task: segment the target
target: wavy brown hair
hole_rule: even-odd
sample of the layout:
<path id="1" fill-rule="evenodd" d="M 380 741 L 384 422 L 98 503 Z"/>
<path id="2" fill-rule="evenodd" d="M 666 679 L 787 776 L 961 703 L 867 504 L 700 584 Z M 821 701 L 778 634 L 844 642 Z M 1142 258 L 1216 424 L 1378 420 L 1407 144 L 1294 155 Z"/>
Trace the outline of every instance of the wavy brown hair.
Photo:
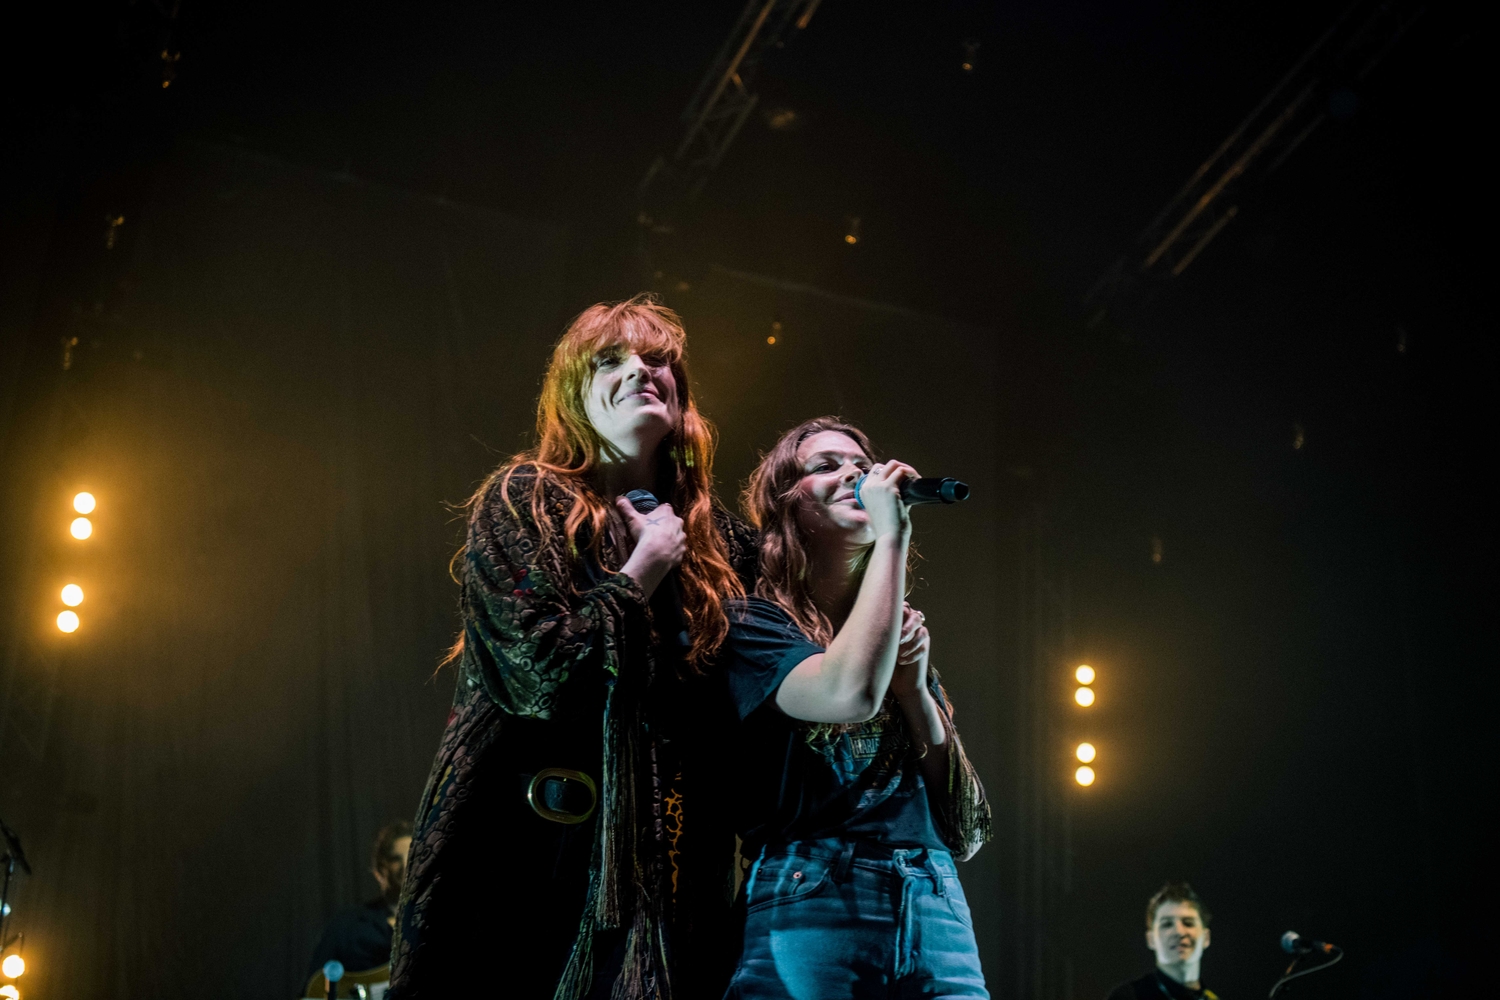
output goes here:
<path id="1" fill-rule="evenodd" d="M 760 531 L 758 595 L 781 606 L 811 640 L 827 647 L 835 633 L 830 620 L 815 604 L 811 593 L 807 541 L 798 520 L 799 484 L 805 473 L 796 455 L 802 442 L 812 435 L 826 431 L 840 432 L 853 440 L 873 462 L 875 457 L 872 445 L 863 431 L 833 415 L 809 419 L 787 431 L 763 457 L 750 477 L 741 499 L 747 518 Z"/>
<path id="2" fill-rule="evenodd" d="M 679 401 L 679 421 L 660 445 L 656 494 L 683 519 L 688 549 L 679 570 L 683 607 L 692 643 L 686 659 L 694 668 L 721 645 L 729 629 L 721 598 L 745 594 L 713 517 L 712 467 L 716 434 L 710 422 L 699 413 L 691 393 L 685 360 L 685 331 L 678 314 L 645 292 L 628 300 L 593 305 L 576 316 L 555 346 L 537 405 L 537 445 L 503 462 L 467 502 L 471 513 L 496 486 L 516 517 L 511 479 L 530 480 L 530 514 L 539 529 L 542 557 L 556 573 L 559 587 L 572 588 L 573 569 L 586 551 L 608 572 L 617 572 L 604 540 L 623 529 L 612 499 L 602 496 L 596 474 L 604 442 L 588 419 L 583 398 L 601 356 L 615 348 L 626 348 L 656 362 L 670 365 Z M 546 508 L 559 488 L 571 501 L 561 536 L 557 537 Z M 446 661 L 462 654 L 462 635 Z"/>

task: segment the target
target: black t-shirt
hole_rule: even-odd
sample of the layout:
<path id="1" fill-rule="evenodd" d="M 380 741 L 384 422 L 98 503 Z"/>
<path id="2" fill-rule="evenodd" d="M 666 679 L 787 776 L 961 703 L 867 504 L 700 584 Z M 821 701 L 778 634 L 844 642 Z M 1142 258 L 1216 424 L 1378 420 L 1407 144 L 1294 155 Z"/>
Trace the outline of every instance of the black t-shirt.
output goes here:
<path id="1" fill-rule="evenodd" d="M 784 714 L 775 704 L 775 694 L 785 677 L 802 661 L 825 650 L 807 638 L 782 608 L 771 602 L 755 597 L 726 602 L 730 630 L 720 655 L 730 700 L 742 726 L 733 742 L 736 772 L 731 800 L 737 832 L 750 845 L 828 838 L 865 839 L 893 846 L 921 846 L 947 851 L 934 822 L 920 768 L 898 708 L 891 705 L 872 721 L 826 733 Z"/>
<path id="2" fill-rule="evenodd" d="M 1159 969 L 1153 971 L 1139 978 L 1119 985 L 1109 995 L 1107 1000 L 1219 1000 L 1212 991 L 1205 989 L 1193 990 L 1163 974 Z"/>
<path id="3" fill-rule="evenodd" d="M 335 959 L 342 963 L 349 972 L 364 971 L 386 965 L 390 960 L 393 929 L 389 921 L 390 911 L 388 904 L 381 898 L 356 907 L 351 907 L 336 914 L 326 927 L 309 963 L 309 974 L 318 970 L 328 961 Z"/>

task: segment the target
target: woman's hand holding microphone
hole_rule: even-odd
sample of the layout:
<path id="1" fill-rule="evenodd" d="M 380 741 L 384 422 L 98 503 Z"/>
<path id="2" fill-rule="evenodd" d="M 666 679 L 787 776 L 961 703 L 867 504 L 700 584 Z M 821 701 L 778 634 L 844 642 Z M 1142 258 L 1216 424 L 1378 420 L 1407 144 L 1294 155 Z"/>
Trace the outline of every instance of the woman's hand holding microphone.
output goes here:
<path id="1" fill-rule="evenodd" d="M 640 514 L 626 498 L 621 497 L 615 500 L 635 543 L 633 551 L 621 571 L 635 579 L 642 588 L 648 600 L 668 574 L 680 565 L 686 553 L 687 542 L 683 520 L 675 514 L 670 504 L 662 504 L 647 514 Z"/>
<path id="2" fill-rule="evenodd" d="M 900 488 L 905 480 L 919 478 L 916 470 L 902 462 L 891 461 L 873 465 L 868 474 L 861 477 L 856 486 L 856 498 L 859 504 L 868 514 L 876 538 L 893 537 L 904 543 L 909 541 L 911 528 L 910 509 L 901 499 Z"/>

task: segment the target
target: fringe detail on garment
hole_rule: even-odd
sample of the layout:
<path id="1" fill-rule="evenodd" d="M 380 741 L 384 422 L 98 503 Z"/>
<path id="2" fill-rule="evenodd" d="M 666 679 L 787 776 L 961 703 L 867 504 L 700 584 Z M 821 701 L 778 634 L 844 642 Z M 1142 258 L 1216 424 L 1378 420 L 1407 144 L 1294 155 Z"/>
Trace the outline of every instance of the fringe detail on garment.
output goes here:
<path id="1" fill-rule="evenodd" d="M 666 941 L 664 869 L 654 852 L 660 847 L 653 822 L 643 825 L 642 799 L 642 776 L 651 774 L 653 745 L 643 705 L 652 678 L 622 671 L 608 693 L 603 722 L 603 756 L 596 846 L 590 868 L 589 896 L 570 958 L 554 994 L 554 1000 L 581 1000 L 592 992 L 598 959 L 595 944 L 597 931 L 628 926 L 623 965 L 610 992 L 611 1000 L 671 1000 Z"/>
<path id="2" fill-rule="evenodd" d="M 949 842 L 958 860 L 964 861 L 972 857 L 992 837 L 992 816 L 982 785 L 964 751 L 962 743 L 948 713 L 943 711 L 944 726 L 950 746 L 949 757 L 947 806 L 944 810 Z"/>
<path id="3" fill-rule="evenodd" d="M 664 926 L 661 913 L 650 906 L 642 906 L 637 909 L 636 917 L 627 937 L 623 967 L 611 990 L 610 1000 L 671 1000 Z"/>
<path id="4" fill-rule="evenodd" d="M 594 938 L 596 927 L 593 907 L 588 907 L 583 915 L 569 960 L 554 993 L 554 1000 L 579 1000 L 591 991 L 594 975 Z M 592 895 L 598 891 L 598 872 L 596 867 L 591 866 L 589 891 Z"/>

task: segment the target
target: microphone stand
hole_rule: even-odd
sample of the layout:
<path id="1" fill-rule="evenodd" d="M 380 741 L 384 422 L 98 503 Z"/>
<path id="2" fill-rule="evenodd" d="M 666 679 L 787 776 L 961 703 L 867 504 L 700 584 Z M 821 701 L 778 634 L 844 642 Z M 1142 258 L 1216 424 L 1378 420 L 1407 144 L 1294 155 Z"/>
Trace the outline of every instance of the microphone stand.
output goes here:
<path id="1" fill-rule="evenodd" d="M 1306 954 L 1296 955 L 1289 964 L 1286 970 L 1269 991 L 1268 999 L 1276 997 L 1277 993 L 1290 981 L 1328 968 L 1337 963 L 1344 957 L 1344 950 L 1335 946 L 1331 946 L 1330 959 L 1310 968 L 1294 971 L 1297 965 Z"/>

